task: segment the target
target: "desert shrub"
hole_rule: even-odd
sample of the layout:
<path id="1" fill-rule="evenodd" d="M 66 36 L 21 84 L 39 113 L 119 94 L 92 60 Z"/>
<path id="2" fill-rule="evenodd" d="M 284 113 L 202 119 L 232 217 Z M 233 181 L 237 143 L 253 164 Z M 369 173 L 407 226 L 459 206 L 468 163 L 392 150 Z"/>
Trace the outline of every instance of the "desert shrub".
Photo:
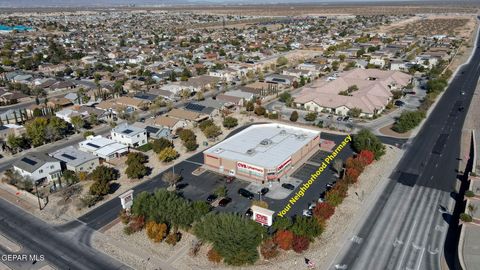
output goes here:
<path id="1" fill-rule="evenodd" d="M 276 257 L 278 254 L 279 253 L 277 245 L 273 240 L 274 239 L 266 239 L 262 244 L 260 248 L 260 251 L 264 259 L 268 260 L 269 259 Z"/>
<path id="2" fill-rule="evenodd" d="M 308 249 L 310 241 L 309 240 L 307 237 L 300 236 L 294 235 L 293 241 L 292 244 L 292 249 L 297 253 L 301 253 L 304 251 Z"/>
<path id="3" fill-rule="evenodd" d="M 222 258 L 218 252 L 213 248 L 211 248 L 207 253 L 207 257 L 210 262 L 219 263 L 222 259 Z"/>
<path id="4" fill-rule="evenodd" d="M 473 217 L 466 213 L 461 213 L 460 216 L 460 220 L 464 222 L 472 222 L 473 219 L 471 218 Z"/>
<path id="5" fill-rule="evenodd" d="M 293 239 L 294 235 L 293 232 L 286 230 L 281 230 L 277 231 L 274 237 L 274 241 L 281 249 L 286 250 L 290 250 L 292 247 Z"/>
<path id="6" fill-rule="evenodd" d="M 318 219 L 316 220 L 327 220 L 333 215 L 335 211 L 335 207 L 326 202 L 320 202 L 322 203 L 317 203 L 317 204 L 313 211 L 313 215 Z"/>

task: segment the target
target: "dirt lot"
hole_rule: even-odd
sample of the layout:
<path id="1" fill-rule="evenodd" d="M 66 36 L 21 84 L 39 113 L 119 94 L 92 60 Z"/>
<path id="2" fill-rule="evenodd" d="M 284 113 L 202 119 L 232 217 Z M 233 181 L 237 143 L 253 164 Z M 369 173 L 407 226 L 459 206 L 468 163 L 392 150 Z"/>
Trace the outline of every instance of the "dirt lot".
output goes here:
<path id="1" fill-rule="evenodd" d="M 475 18 L 472 16 L 416 16 L 409 19 L 383 28 L 383 31 L 401 35 L 406 34 L 410 34 L 423 35 L 427 36 L 444 34 L 464 38 L 468 38 L 475 25 Z"/>

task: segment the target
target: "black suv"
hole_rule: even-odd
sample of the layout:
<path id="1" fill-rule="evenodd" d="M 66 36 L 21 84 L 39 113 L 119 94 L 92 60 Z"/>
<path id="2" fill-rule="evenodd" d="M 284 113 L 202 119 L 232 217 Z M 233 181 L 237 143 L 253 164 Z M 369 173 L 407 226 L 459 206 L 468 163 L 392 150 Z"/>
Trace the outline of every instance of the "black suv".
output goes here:
<path id="1" fill-rule="evenodd" d="M 293 190 L 295 189 L 295 185 L 294 187 L 293 185 L 288 183 L 285 183 L 281 185 L 282 187 L 286 189 Z"/>
<path id="2" fill-rule="evenodd" d="M 243 188 L 240 188 L 238 191 L 239 194 L 251 200 L 252 199 L 254 198 L 254 194 L 247 190 Z"/>
<path id="3" fill-rule="evenodd" d="M 226 198 L 221 199 L 218 204 L 219 206 L 224 207 L 232 201 L 232 199 L 228 197 L 224 197 Z"/>

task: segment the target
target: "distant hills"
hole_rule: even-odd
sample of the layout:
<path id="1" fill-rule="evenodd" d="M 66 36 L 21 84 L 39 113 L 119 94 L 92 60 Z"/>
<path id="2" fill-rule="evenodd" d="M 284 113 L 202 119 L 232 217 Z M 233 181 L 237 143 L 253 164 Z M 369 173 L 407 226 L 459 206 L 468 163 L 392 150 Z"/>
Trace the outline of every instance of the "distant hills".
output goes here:
<path id="1" fill-rule="evenodd" d="M 281 3 L 285 4 L 289 3 L 293 4 L 308 3 L 340 4 L 353 3 L 358 4 L 364 2 L 386 3 L 405 2 L 440 2 L 448 4 L 452 4 L 452 2 L 439 0 L 423 0 L 421 1 L 415 0 L 335 0 L 265 0 L 260 2 L 257 0 L 0 0 L 0 7 L 71 7 L 94 6 L 106 6 L 147 5 L 180 5 L 185 4 L 189 5 L 202 4 L 228 4 L 236 5 L 241 4 L 270 4 Z M 473 3 L 478 3 L 480 0 L 463 0 L 454 2 Z"/>

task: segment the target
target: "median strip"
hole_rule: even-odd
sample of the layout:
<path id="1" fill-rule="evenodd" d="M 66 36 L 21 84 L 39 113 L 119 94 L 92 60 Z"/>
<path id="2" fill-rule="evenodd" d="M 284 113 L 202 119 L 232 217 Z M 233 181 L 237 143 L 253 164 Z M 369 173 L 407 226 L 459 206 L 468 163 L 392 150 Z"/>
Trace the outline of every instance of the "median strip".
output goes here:
<path id="1" fill-rule="evenodd" d="M 283 217 L 300 198 L 302 198 L 313 183 L 327 167 L 335 158 L 348 143 L 352 141 L 351 135 L 347 135 L 344 139 L 336 148 L 332 153 L 325 158 L 321 165 L 310 177 L 308 181 L 303 184 L 293 197 L 290 198 L 287 204 L 277 215 Z"/>

